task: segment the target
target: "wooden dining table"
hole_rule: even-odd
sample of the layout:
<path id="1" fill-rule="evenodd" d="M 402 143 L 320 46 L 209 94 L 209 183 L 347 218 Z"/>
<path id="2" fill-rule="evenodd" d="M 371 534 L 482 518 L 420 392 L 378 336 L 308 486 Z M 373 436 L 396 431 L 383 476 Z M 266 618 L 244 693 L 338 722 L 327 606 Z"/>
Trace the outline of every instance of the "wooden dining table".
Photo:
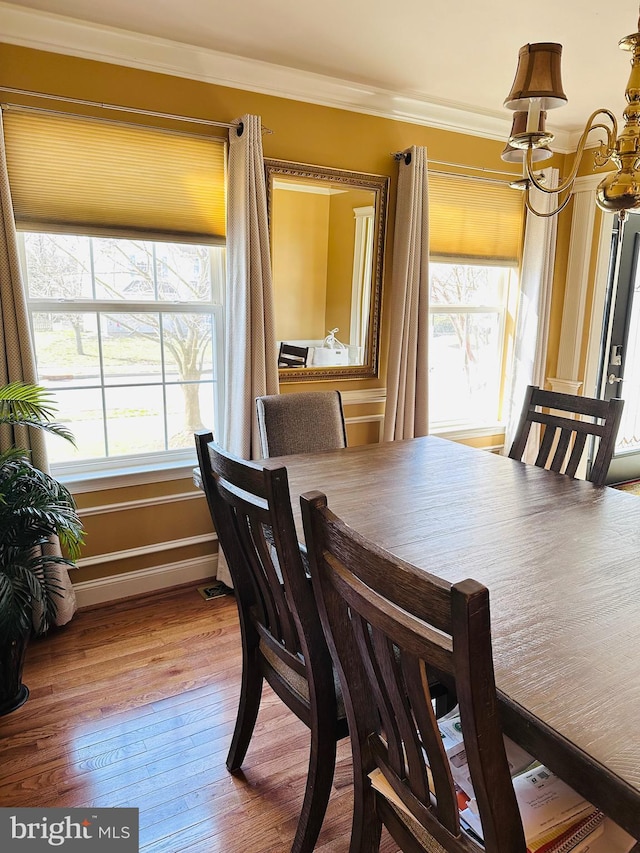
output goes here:
<path id="1" fill-rule="evenodd" d="M 599 487 L 488 452 L 431 436 L 414 439 L 268 460 L 286 465 L 296 521 L 302 539 L 299 494 L 317 490 L 327 495 L 329 508 L 356 530 L 399 557 L 452 582 L 472 577 L 489 588 L 496 681 L 505 732 L 550 768 L 634 837 L 640 840 L 640 498 L 608 487 Z"/>

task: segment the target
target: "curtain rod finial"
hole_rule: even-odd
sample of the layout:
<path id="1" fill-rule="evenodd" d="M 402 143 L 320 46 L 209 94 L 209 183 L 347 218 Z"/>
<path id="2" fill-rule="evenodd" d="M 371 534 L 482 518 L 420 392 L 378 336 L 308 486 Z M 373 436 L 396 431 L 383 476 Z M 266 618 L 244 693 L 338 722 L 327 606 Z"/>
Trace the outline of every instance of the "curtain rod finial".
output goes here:
<path id="1" fill-rule="evenodd" d="M 408 165 L 411 163 L 412 156 L 410 150 L 407 150 L 399 152 L 395 152 L 391 155 L 396 161 L 404 160 L 405 164 Z"/>

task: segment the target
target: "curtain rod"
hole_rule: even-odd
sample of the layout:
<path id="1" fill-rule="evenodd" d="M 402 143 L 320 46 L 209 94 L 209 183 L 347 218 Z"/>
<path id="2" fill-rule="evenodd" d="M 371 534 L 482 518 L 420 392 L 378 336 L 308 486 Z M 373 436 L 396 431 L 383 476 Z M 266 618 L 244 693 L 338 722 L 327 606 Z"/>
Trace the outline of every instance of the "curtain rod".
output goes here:
<path id="1" fill-rule="evenodd" d="M 507 176 L 511 178 L 518 178 L 522 177 L 521 172 L 517 172 L 501 170 L 497 170 L 484 167 L 478 167 L 467 164 L 462 164 L 444 161 L 434 160 L 429 159 L 429 164 L 433 164 L 461 169 L 469 169 L 475 171 L 485 172 Z M 406 160 L 408 155 L 410 155 L 410 151 L 408 150 L 391 153 L 391 156 L 397 160 Z M 452 174 L 445 172 L 436 172 L 436 174 Z"/>
<path id="2" fill-rule="evenodd" d="M 493 178 L 476 175 L 460 174 L 439 170 L 428 169 L 428 175 L 434 175 L 461 178 L 461 180 L 482 182 L 487 184 L 490 183 L 502 185 L 502 186 L 509 185 L 510 182 L 504 179 Z M 514 177 L 515 173 L 512 173 L 512 178 Z"/>
<path id="3" fill-rule="evenodd" d="M 108 110 L 135 114 L 149 117 L 166 119 L 214 127 L 237 128 L 240 135 L 242 131 L 242 122 L 238 121 L 232 122 L 223 122 L 141 109 L 87 100 L 55 95 L 39 92 L 8 87 L 0 86 L 0 91 L 14 94 L 41 98 L 78 105 L 87 106 Z M 263 127 L 263 133 L 273 133 L 270 129 Z M 24 106 L 17 104 L 7 104 L 7 106 L 14 107 Z"/>

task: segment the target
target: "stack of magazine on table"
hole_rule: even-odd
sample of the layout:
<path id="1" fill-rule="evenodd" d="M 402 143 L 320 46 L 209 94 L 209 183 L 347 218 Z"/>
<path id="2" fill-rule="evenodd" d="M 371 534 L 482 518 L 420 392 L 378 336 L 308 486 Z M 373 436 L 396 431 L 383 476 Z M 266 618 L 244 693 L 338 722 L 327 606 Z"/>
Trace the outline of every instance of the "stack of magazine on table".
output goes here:
<path id="1" fill-rule="evenodd" d="M 520 812 L 529 853 L 582 853 L 603 831 L 604 815 L 554 774 L 511 740 L 505 736 L 505 750 Z M 467 801 L 460 814 L 462 824 L 482 841 L 483 836 L 481 823 L 478 815 L 463 742 L 458 708 L 438 720 L 454 781 Z"/>
<path id="2" fill-rule="evenodd" d="M 528 853 L 626 853 L 634 844 L 633 839 L 608 820 L 601 812 L 509 738 L 505 737 L 505 749 L 523 825 Z M 477 809 L 462 737 L 459 712 L 457 708 L 438 720 L 444 746 L 450 763 L 453 780 L 457 786 L 461 825 L 473 837 L 483 843 L 483 832 Z M 370 776 L 372 786 L 402 809 L 406 809 L 380 771 L 376 770 Z"/>

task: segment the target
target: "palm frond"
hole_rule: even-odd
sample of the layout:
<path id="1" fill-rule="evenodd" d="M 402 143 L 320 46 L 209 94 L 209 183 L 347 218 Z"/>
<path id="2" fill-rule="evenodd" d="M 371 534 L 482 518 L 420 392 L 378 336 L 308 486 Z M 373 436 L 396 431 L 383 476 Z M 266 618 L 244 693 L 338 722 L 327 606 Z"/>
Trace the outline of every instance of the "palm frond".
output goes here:
<path id="1" fill-rule="evenodd" d="M 53 399 L 49 390 L 41 386 L 19 382 L 14 382 L 0 387 L 0 423 L 12 425 L 22 425 L 44 430 L 61 437 L 75 445 L 75 439 L 71 431 L 64 425 L 53 420 L 56 410 Z"/>

